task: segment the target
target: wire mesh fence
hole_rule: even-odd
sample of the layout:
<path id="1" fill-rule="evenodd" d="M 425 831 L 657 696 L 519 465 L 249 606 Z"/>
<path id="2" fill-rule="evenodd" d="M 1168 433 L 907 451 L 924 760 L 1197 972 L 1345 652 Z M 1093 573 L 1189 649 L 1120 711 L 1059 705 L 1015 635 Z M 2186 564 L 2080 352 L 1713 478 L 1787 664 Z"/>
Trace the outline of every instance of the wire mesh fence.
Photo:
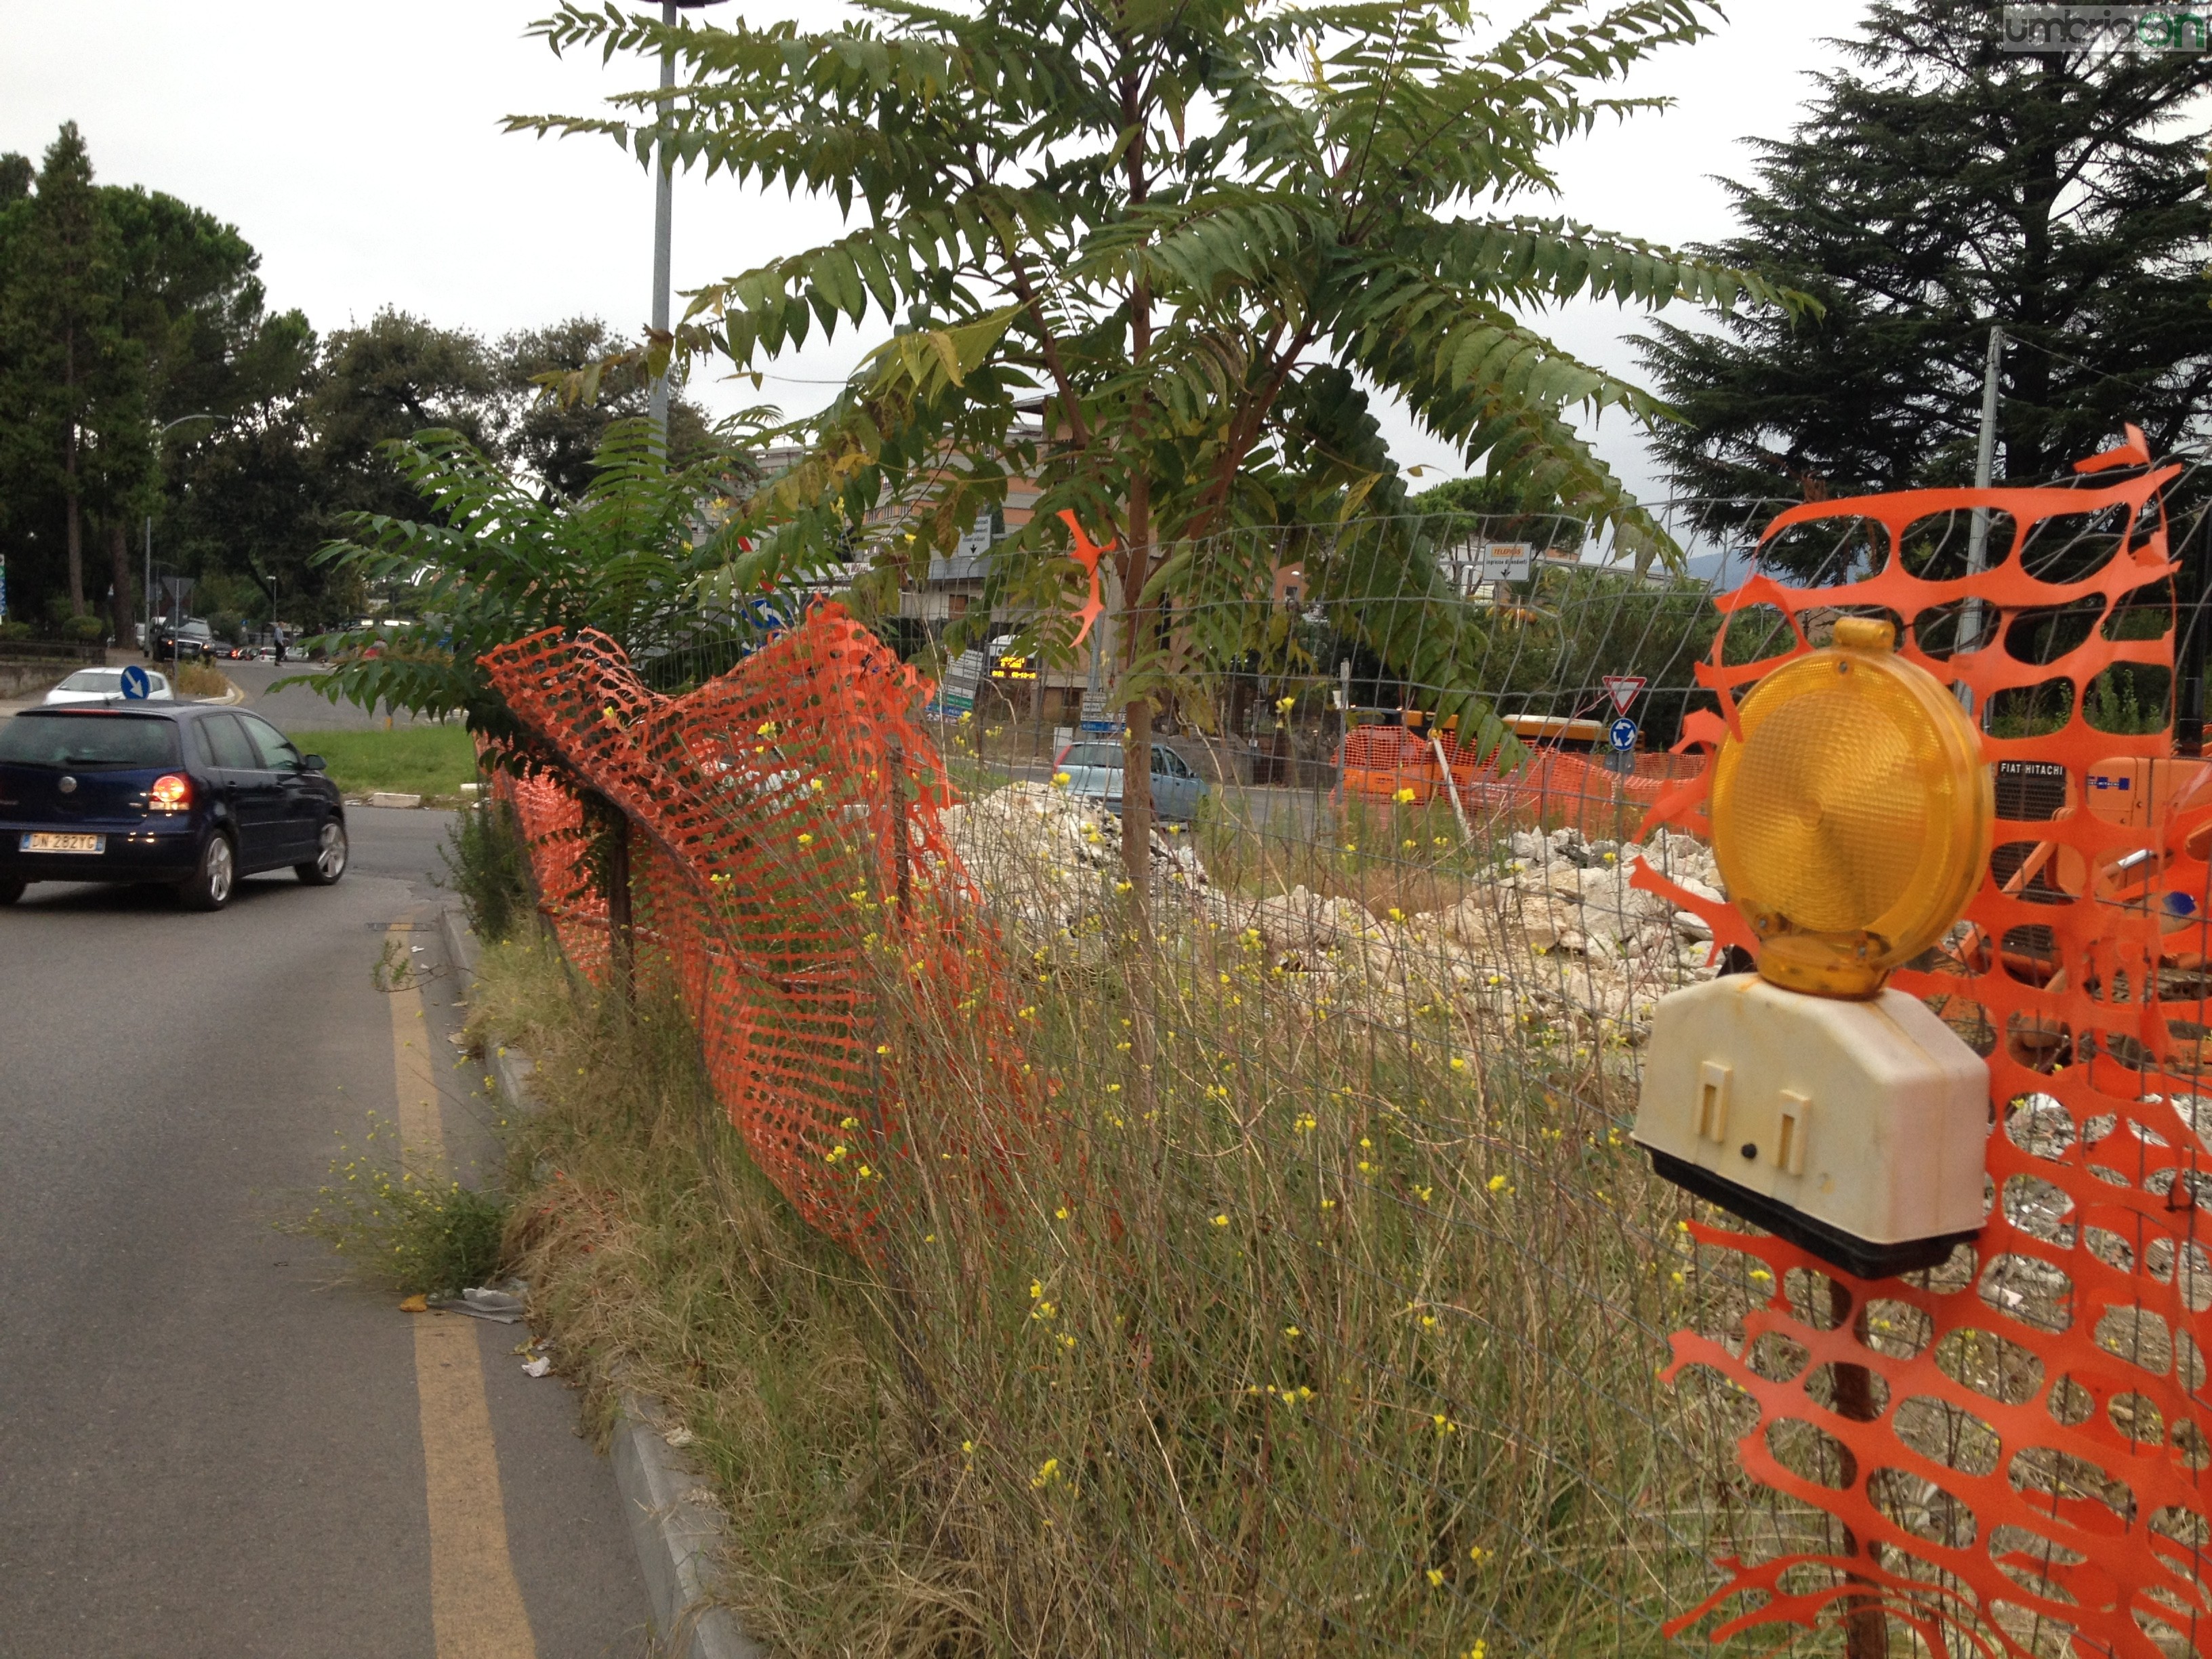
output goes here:
<path id="1" fill-rule="evenodd" d="M 1641 1653 L 1710 1635 L 1736 1607 L 1678 1621 L 1741 1583 L 1735 1563 L 1776 1564 L 1772 1595 L 1847 1592 L 1864 1544 L 1811 1489 L 1868 1480 L 1832 1436 L 1785 1414 L 1765 1443 L 1808 1485 L 1753 1478 L 1739 1455 L 1762 1407 L 1726 1364 L 1668 1371 L 1675 1334 L 1699 1333 L 1749 1376 L 1806 1370 L 1771 1323 L 1778 1309 L 1823 1329 L 1842 1318 L 1821 1276 L 1720 1242 L 1629 1142 L 1640 1043 L 1658 998 L 1726 967 L 1719 874 L 1692 810 L 1696 761 L 1668 751 L 1716 701 L 1696 664 L 1758 664 L 1868 605 L 1830 591 L 1898 561 L 1931 583 L 2009 562 L 2036 593 L 1977 590 L 1897 621 L 1945 657 L 2002 641 L 2014 663 L 2057 662 L 2095 631 L 2117 646 L 2096 682 L 1988 701 L 1984 728 L 2011 742 L 2084 726 L 2157 748 L 2186 686 L 2199 599 L 2166 573 L 2081 606 L 2069 593 L 2130 553 L 2133 520 L 2102 508 L 2069 526 L 2049 503 L 2027 535 L 1952 510 L 1899 538 L 1832 517 L 1783 532 L 1761 568 L 1820 602 L 1717 606 L 1708 582 L 1543 557 L 1527 521 L 1461 526 L 1462 567 L 1527 567 L 1422 596 L 1342 591 L 1380 526 L 1243 534 L 1211 550 L 1225 568 L 1303 570 L 1299 595 L 1173 608 L 1159 623 L 1168 671 L 1150 768 L 1159 823 L 1140 861 L 1121 848 L 1120 738 L 1049 714 L 1035 682 L 952 709 L 835 606 L 770 640 L 689 641 L 635 672 L 603 642 L 524 641 L 497 665 L 502 691 L 638 837 L 635 974 L 680 992 L 753 1156 L 812 1224 L 849 1242 L 879 1293 L 886 1474 L 930 1495 L 933 1566 L 963 1588 L 957 1651 L 1099 1653 Z M 611 958 L 584 805 L 546 777 L 516 786 L 544 898 L 574 957 L 603 973 Z M 1980 1651 L 2080 1652 L 2070 1626 L 2042 1618 L 1975 1626 Z M 1875 1650 L 1844 1619 L 1738 1638 L 1760 1650 Z M 1528 757 L 1486 756 L 1455 695 L 1475 686 L 1522 738 Z M 1900 1478 L 1880 1501 L 1960 1548 L 1958 1513 Z M 2144 1651 L 2196 1651 L 2194 1614 L 2146 1632 Z M 1726 544 L 1750 517 L 1693 505 L 1682 516 Z M 1865 1409 L 1834 1376 L 1806 1385 L 1823 1412 Z M 1919 1277 L 1926 1296 L 1973 1284 L 1970 1260 Z M 1933 1418 L 1918 1432 L 1936 1455 L 1972 1432 Z M 2203 532 L 2193 517 L 2172 538 L 2185 573 Z"/>

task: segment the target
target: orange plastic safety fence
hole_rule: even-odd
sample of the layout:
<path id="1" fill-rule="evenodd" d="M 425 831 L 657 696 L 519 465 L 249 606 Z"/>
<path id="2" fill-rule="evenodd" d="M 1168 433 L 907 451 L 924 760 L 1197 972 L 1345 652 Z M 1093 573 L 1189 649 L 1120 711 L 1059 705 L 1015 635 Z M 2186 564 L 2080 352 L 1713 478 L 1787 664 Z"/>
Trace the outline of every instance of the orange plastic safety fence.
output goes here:
<path id="1" fill-rule="evenodd" d="M 1431 802 L 1456 791 L 1461 808 L 1472 817 L 1576 829 L 1593 836 L 1620 836 L 1667 793 L 1668 757 L 1640 757 L 1634 773 L 1617 774 L 1590 757 L 1549 747 L 1534 747 L 1513 771 L 1501 773 L 1496 763 L 1479 761 L 1473 745 L 1462 746 L 1454 735 L 1434 739 L 1420 729 L 1379 725 L 1353 728 L 1340 745 L 1337 757 L 1344 794 L 1385 801 Z"/>
<path id="2" fill-rule="evenodd" d="M 594 980 L 602 978 L 607 957 L 607 913 L 605 902 L 586 866 L 587 843 L 581 804 L 556 778 L 542 771 L 520 775 L 495 772 L 495 791 L 512 805 L 528 848 L 539 902 L 568 958 Z"/>
<path id="3" fill-rule="evenodd" d="M 695 1020 L 718 1095 L 756 1160 L 811 1224 L 848 1243 L 863 1243 L 884 1191 L 881 1150 L 896 1143 L 900 1091 L 886 1078 L 882 975 L 887 963 L 940 1018 L 1004 1027 L 1003 960 L 938 817 L 948 793 L 939 754 L 915 721 L 926 686 L 841 607 L 826 604 L 731 672 L 678 698 L 653 693 L 605 635 L 539 634 L 482 659 L 508 705 L 558 754 L 575 782 L 604 796 L 635 826 L 631 874 L 640 953 L 659 952 Z M 561 783 L 542 774 L 513 786 L 542 892 L 568 950 L 597 974 L 606 960 L 606 906 L 583 895 L 584 813 Z M 1000 1043 L 1005 1087 L 978 1109 L 1018 1111 L 1025 1095 L 1010 1036 Z M 979 1124 L 983 1139 L 1005 1145 L 991 1124 Z"/>
<path id="4" fill-rule="evenodd" d="M 1934 1653 L 2151 1655 L 2206 1651 L 2212 1413 L 2203 1392 L 2212 1324 L 2212 1270 L 2199 1238 L 2200 1167 L 2212 1116 L 2198 1113 L 2212 789 L 2197 763 L 2170 760 L 2170 732 L 2103 732 L 2083 719 L 2094 682 L 2117 662 L 2171 669 L 2173 645 L 2169 551 L 2159 491 L 2172 470 L 2096 489 L 1919 491 L 1796 507 L 1768 532 L 1850 520 L 1881 567 L 1861 581 L 1809 590 L 1759 576 L 1718 601 L 1733 627 L 1766 605 L 1789 623 L 1782 654 L 1729 665 L 1723 640 L 1698 673 L 1722 708 L 1692 715 L 1683 748 L 1711 754 L 1746 687 L 1809 645 L 1806 631 L 1844 607 L 1893 617 L 1905 656 L 1971 690 L 2000 779 L 1996 855 L 1967 915 L 1972 927 L 1943 959 L 1896 978 L 1989 1052 L 1993 1128 L 1987 1157 L 1993 1203 L 1970 1264 L 1900 1279 L 1861 1282 L 1784 1242 L 1698 1225 L 1699 1241 L 1742 1254 L 1771 1295 L 1731 1333 L 1678 1332 L 1669 1376 L 1707 1366 L 1756 1402 L 1757 1423 L 1738 1444 L 1745 1472 L 1842 1523 L 1836 1553 L 1721 1562 L 1726 1586 L 1671 1628 L 1716 1614 L 1715 1640 L 1759 1626 L 1863 1626 L 1875 1602 Z M 1932 525 L 1992 508 L 1986 571 L 1934 580 L 1923 556 Z M 1756 948 L 1742 917 L 1639 867 L 1634 881 L 1707 918 L 1719 945 Z M 1704 773 L 1670 793 L 1650 816 L 1705 833 Z M 1834 1455 L 1819 1480 L 1790 1449 L 1821 1436 Z M 1843 1377 L 1856 1378 L 1853 1410 L 1841 1410 Z M 1972 637 L 1977 605 L 1995 627 Z"/>

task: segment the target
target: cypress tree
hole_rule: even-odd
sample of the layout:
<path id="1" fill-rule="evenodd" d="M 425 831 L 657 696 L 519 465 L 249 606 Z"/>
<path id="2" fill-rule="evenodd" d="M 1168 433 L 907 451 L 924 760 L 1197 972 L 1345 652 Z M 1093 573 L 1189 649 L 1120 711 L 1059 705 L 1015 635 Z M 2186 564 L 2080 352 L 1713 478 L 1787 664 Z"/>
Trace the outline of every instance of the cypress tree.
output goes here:
<path id="1" fill-rule="evenodd" d="M 2162 452 L 2199 433 L 2212 372 L 2202 134 L 2185 116 L 2212 80 L 2212 58 L 2188 54 L 2021 53 L 2000 49 L 1998 8 L 1982 0 L 1882 0 L 1874 7 L 1790 137 L 1757 140 L 1753 181 L 1729 183 L 1742 232 L 1705 252 L 1735 264 L 1763 269 L 1823 302 L 1823 317 L 1742 309 L 1723 316 L 1717 333 L 1661 324 L 1639 345 L 1648 369 L 1685 420 L 1657 440 L 1674 483 L 1691 495 L 1804 496 L 1972 481 L 1989 328 L 2007 334 L 2000 421 L 2001 474 L 2022 482 L 2047 476 L 2112 440 L 2124 419 L 2137 422 Z"/>

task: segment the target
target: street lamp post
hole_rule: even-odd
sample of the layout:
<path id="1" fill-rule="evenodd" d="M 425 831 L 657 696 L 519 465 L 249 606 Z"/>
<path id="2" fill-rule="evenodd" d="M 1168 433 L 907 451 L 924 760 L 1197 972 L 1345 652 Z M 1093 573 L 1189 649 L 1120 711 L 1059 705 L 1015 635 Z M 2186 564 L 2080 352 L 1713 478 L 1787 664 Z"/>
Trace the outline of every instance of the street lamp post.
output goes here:
<path id="1" fill-rule="evenodd" d="M 155 660 L 153 626 L 152 548 L 152 519 L 149 512 L 143 521 L 144 557 L 144 580 L 143 590 L 145 610 L 145 636 L 143 643 L 144 654 L 149 662 Z M 173 428 L 195 421 L 219 419 L 214 414 L 203 412 L 179 417 L 163 424 L 155 430 L 156 444 Z"/>
<path id="2" fill-rule="evenodd" d="M 657 334 L 665 334 L 670 329 L 672 302 L 672 178 L 665 136 L 671 93 L 674 85 L 674 56 L 665 45 L 659 58 L 659 87 L 664 94 L 656 115 L 662 131 L 655 149 L 656 196 L 651 326 Z M 649 398 L 650 418 L 665 449 L 667 432 L 669 394 L 668 374 L 665 372 L 652 380 Z M 672 28 L 676 25 L 678 9 L 675 0 L 663 0 L 663 23 Z"/>
<path id="3" fill-rule="evenodd" d="M 657 335 L 665 336 L 671 330 L 672 307 L 672 174 L 666 138 L 666 125 L 675 79 L 675 61 L 672 50 L 665 45 L 660 54 L 659 87 L 663 95 L 657 115 L 660 131 L 655 147 L 656 203 L 651 326 Z M 648 415 L 666 453 L 670 397 L 669 376 L 666 371 L 651 380 Z M 662 21 L 670 29 L 677 25 L 678 10 L 699 9 L 720 0 L 662 0 Z"/>

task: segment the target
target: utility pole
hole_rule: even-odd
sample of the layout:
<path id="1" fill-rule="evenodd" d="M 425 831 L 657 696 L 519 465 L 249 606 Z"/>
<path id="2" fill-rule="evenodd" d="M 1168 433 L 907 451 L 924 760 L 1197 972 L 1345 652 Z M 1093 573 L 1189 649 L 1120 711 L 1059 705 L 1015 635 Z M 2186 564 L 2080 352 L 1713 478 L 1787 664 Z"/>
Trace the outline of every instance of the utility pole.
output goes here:
<path id="1" fill-rule="evenodd" d="M 1990 331 L 1985 362 L 1984 391 L 1974 487 L 1983 491 L 1991 487 L 2000 394 L 2000 379 L 2004 339 L 2001 327 L 1993 325 Z M 1969 577 L 1978 575 L 1986 568 L 1990 512 L 1986 506 L 1973 508 L 1968 542 L 1966 569 Z M 1981 603 L 1971 596 L 1962 608 L 1956 649 L 1978 648 L 1981 629 Z"/>
<path id="2" fill-rule="evenodd" d="M 2175 554 L 2179 568 L 2176 586 L 2181 622 L 2177 657 L 2178 693 L 2174 720 L 2174 752 L 2184 757 L 2201 757 L 2204 750 L 2203 737 L 2207 647 L 2207 603 L 2212 599 L 2212 585 L 2207 582 L 2208 552 L 2206 526 L 2201 520 Z"/>
<path id="3" fill-rule="evenodd" d="M 155 659 L 152 557 L 152 520 L 149 513 L 144 519 L 144 560 L 146 621 L 145 653 L 149 663 Z M 176 427 L 198 421 L 219 421 L 222 418 L 209 412 L 200 412 L 176 418 L 161 425 L 155 430 L 155 443 L 157 449 L 167 433 Z M 182 618 L 172 617 L 173 624 Z"/>
<path id="4" fill-rule="evenodd" d="M 652 326 L 657 334 L 667 334 L 672 325 L 672 173 L 667 144 L 666 126 L 672 99 L 663 96 L 659 109 L 659 134 L 655 145 L 656 205 Z M 667 441 L 670 395 L 669 376 L 665 373 L 652 379 L 649 395 L 649 416 L 665 449 Z M 719 3 L 720 0 L 662 0 L 662 23 L 670 29 L 675 28 L 679 11 Z M 659 88 L 664 94 L 672 92 L 675 83 L 675 60 L 672 50 L 665 46 L 660 55 Z"/>
<path id="5" fill-rule="evenodd" d="M 665 131 L 671 100 L 664 95 L 657 116 L 663 131 L 655 145 L 656 205 L 652 327 L 659 336 L 667 334 L 671 325 L 672 209 L 672 179 Z M 669 386 L 666 372 L 654 377 L 650 388 L 649 416 L 665 452 L 668 432 Z M 660 55 L 659 86 L 665 95 L 674 88 L 675 62 L 672 51 L 665 46 Z M 663 0 L 662 19 L 666 27 L 674 28 L 678 17 L 677 0 Z"/>

